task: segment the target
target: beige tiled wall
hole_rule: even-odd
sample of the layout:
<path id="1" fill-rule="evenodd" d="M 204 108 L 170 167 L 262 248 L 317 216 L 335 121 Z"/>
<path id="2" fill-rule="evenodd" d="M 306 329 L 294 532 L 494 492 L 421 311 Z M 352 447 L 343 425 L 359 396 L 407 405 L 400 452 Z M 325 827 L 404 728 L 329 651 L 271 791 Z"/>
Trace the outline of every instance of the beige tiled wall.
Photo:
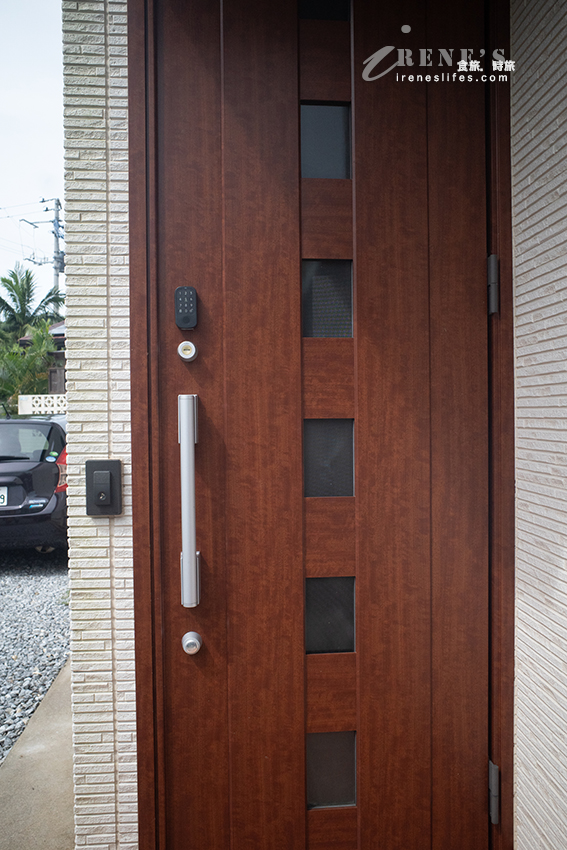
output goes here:
<path id="1" fill-rule="evenodd" d="M 564 76 L 567 66 L 567 2 L 550 0 L 512 0 L 512 57 L 516 62 L 513 87 L 513 187 L 515 252 L 517 447 L 516 683 L 515 736 L 516 850 L 559 850 L 567 846 L 567 516 L 567 93 Z"/>
<path id="2" fill-rule="evenodd" d="M 76 811 L 76 847 L 127 849 L 137 847 L 135 699 L 133 626 L 129 382 L 127 82 L 126 5 L 122 0 L 63 0 L 66 166 L 67 376 L 69 435 L 69 512 Z M 84 465 L 86 459 L 120 458 L 124 465 L 124 514 L 112 519 L 85 516 Z"/>

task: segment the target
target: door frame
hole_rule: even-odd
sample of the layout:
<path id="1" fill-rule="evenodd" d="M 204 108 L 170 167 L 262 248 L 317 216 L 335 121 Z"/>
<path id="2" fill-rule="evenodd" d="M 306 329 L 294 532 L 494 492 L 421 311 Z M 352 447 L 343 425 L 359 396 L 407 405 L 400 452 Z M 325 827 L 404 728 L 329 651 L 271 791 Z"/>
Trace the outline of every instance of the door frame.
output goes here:
<path id="1" fill-rule="evenodd" d="M 492 86 L 488 102 L 487 138 L 488 188 L 488 227 L 487 254 L 497 254 L 499 258 L 500 308 L 498 313 L 489 317 L 490 385 L 490 500 L 491 638 L 491 718 L 490 722 L 491 760 L 500 767 L 500 823 L 492 827 L 492 845 L 494 850 L 512 850 L 514 839 L 513 773 L 514 767 L 514 624 L 515 598 L 515 438 L 514 391 L 514 301 L 513 278 L 510 87 Z M 486 4 L 489 16 L 487 41 L 491 51 L 501 45 L 508 57 L 510 49 L 510 0 L 496 0 Z"/>
<path id="2" fill-rule="evenodd" d="M 131 409 L 133 472 L 132 495 L 134 507 L 134 583 L 139 837 L 142 848 L 165 848 L 163 690 L 161 648 L 162 613 L 160 591 L 160 506 L 157 494 L 160 421 L 157 400 L 158 360 L 157 310 L 156 137 L 156 66 L 153 0 L 128 0 L 130 233 L 131 363 Z M 500 260 L 500 313 L 489 317 L 491 433 L 490 460 L 491 497 L 490 508 L 491 610 L 490 757 L 501 769 L 501 822 L 491 828 L 493 850 L 510 850 L 513 846 L 513 683 L 514 657 L 514 471 L 513 324 L 510 87 L 494 86 L 488 92 L 488 218 L 487 253 L 497 253 Z M 509 0 L 496 0 L 488 5 L 488 45 L 502 48 L 509 55 Z"/>

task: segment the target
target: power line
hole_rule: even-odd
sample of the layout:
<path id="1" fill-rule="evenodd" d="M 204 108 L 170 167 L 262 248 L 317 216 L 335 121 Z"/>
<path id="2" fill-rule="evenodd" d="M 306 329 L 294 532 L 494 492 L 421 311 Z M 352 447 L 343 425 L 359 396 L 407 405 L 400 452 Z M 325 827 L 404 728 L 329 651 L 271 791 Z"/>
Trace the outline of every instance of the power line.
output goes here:
<path id="1" fill-rule="evenodd" d="M 12 246 L 16 246 L 20 248 L 24 248 L 27 250 L 33 250 L 33 245 L 24 244 L 21 240 L 16 242 L 17 241 L 10 240 L 0 236 L 0 245 L 4 245 L 8 250 Z"/>
<path id="2" fill-rule="evenodd" d="M 39 206 L 46 201 L 40 200 L 42 201 L 15 205 L 0 205 L 0 210 L 7 211 L 11 209 L 19 209 L 25 207 L 35 206 Z M 48 199 L 51 200 L 56 200 L 54 199 Z M 11 216 L 6 216 L 9 217 Z"/>
<path id="3" fill-rule="evenodd" d="M 36 230 L 43 224 L 51 223 L 54 240 L 53 257 L 51 261 L 46 257 L 36 257 L 35 246 L 24 245 L 22 238 L 20 238 L 20 247 L 22 254 L 31 252 L 31 256 L 24 257 L 24 260 L 40 266 L 52 262 L 54 273 L 54 288 L 57 292 L 59 288 L 59 274 L 65 271 L 65 253 L 60 246 L 60 240 L 64 240 L 64 225 L 60 218 L 62 206 L 59 198 L 52 198 L 48 199 L 42 198 L 39 203 L 15 205 L 8 207 L 0 207 L 0 209 L 6 212 L 10 209 L 15 210 L 47 204 L 41 211 L 46 212 L 53 212 L 53 219 L 35 221 L 25 218 L 21 218 L 16 222 L 16 214 L 0 217 L 0 221 L 9 219 L 16 225 L 21 237 L 21 224 L 24 223 Z M 11 242 L 11 240 L 3 240 L 0 237 L 0 241 Z M 13 241 L 13 245 L 19 244 Z M 48 205 L 52 203 L 52 208 Z"/>

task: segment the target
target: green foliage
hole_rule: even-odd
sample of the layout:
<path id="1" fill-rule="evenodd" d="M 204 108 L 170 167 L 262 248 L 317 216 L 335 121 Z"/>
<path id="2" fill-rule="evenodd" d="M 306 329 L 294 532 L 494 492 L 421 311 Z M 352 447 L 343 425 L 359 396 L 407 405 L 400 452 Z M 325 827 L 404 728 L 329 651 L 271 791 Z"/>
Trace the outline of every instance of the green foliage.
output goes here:
<path id="1" fill-rule="evenodd" d="M 4 402 L 10 413 L 17 413 L 18 399 L 19 394 L 27 394 L 46 393 L 48 388 L 48 368 L 53 365 L 53 339 L 49 331 L 50 322 L 42 320 L 35 327 L 30 329 L 32 340 L 31 344 L 25 347 L 20 346 L 17 342 L 0 343 L 0 402 Z"/>
<path id="2" fill-rule="evenodd" d="M 6 277 L 1 277 L 0 282 L 4 290 L 3 296 L 0 294 L 0 316 L 3 320 L 0 339 L 7 336 L 14 341 L 23 336 L 29 327 L 33 327 L 44 321 L 53 323 L 61 319 L 59 310 L 64 303 L 64 296 L 53 287 L 35 307 L 37 286 L 33 273 L 16 262 L 14 269 L 10 271 Z"/>
<path id="3" fill-rule="evenodd" d="M 64 303 L 64 296 L 54 288 L 36 304 L 37 286 L 33 273 L 16 262 L 14 269 L 0 279 L 0 354 L 0 399 L 11 413 L 17 413 L 17 399 L 20 394 L 47 393 L 49 367 L 53 365 L 53 339 L 49 331 L 49 326 L 62 318 L 59 311 Z M 17 341 L 25 335 L 32 335 L 31 345 L 21 346 Z"/>

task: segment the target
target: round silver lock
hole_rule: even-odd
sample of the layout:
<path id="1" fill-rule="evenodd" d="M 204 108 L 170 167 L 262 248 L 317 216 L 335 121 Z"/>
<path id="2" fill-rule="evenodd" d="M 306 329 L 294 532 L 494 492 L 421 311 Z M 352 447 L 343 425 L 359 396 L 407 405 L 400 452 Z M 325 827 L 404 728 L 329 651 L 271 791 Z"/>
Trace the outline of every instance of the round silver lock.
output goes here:
<path id="1" fill-rule="evenodd" d="M 202 646 L 202 637 L 197 633 L 193 631 L 186 633 L 182 638 L 182 645 L 183 649 L 187 654 L 192 655 L 198 653 Z"/>
<path id="2" fill-rule="evenodd" d="M 196 346 L 190 341 L 184 341 L 179 344 L 177 351 L 179 355 L 183 360 L 188 361 L 193 361 L 197 356 L 198 352 Z"/>

